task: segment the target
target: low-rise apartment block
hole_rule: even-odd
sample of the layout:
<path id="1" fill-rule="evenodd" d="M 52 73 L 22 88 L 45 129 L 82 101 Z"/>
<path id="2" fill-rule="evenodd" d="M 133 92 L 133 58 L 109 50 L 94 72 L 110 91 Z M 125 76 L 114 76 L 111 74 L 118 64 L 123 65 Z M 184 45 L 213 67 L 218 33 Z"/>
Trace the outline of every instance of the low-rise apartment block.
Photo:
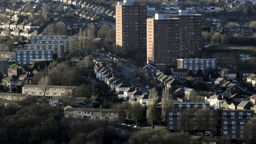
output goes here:
<path id="1" fill-rule="evenodd" d="M 67 51 L 67 47 L 68 43 L 67 36 L 57 35 L 44 35 L 42 36 L 33 36 L 30 41 L 30 44 L 25 45 L 24 49 L 31 50 L 51 50 L 53 53 L 54 57 L 59 58 L 64 58 Z"/>
<path id="2" fill-rule="evenodd" d="M 0 99 L 12 101 L 21 101 L 28 97 L 28 95 L 17 93 L 0 93 Z"/>
<path id="3" fill-rule="evenodd" d="M 86 108 L 77 108 L 69 106 L 68 106 L 64 108 L 64 112 L 65 118 L 78 118 L 83 119 L 100 120 L 104 120 L 114 122 L 120 122 L 122 120 L 120 114 L 120 112 L 116 110 L 110 109 L 104 109 Z"/>
<path id="4" fill-rule="evenodd" d="M 251 119 L 253 115 L 253 111 L 249 110 L 222 110 L 221 113 L 221 129 L 222 135 L 224 139 L 242 139 L 243 137 L 244 127 L 247 122 Z"/>
<path id="5" fill-rule="evenodd" d="M 8 59 L 0 59 L 0 73 L 4 74 L 2 75 L 7 75 L 8 73 Z"/>
<path id="6" fill-rule="evenodd" d="M 168 112 L 167 118 L 167 122 L 169 130 L 177 131 L 180 130 L 184 129 L 189 130 L 193 130 L 193 128 L 189 129 L 185 128 L 186 126 L 184 124 L 182 119 L 184 112 L 185 111 L 189 109 L 201 109 L 209 107 L 209 104 L 204 102 L 176 102 L 173 104 L 173 108 Z M 192 122 L 190 124 L 189 119 L 187 124 L 190 125 Z M 195 115 L 195 113 L 189 113 L 192 114 L 191 116 Z M 192 121 L 192 119 L 190 120 Z M 189 127 L 191 126 L 187 126 Z"/>
<path id="7" fill-rule="evenodd" d="M 186 69 L 194 71 L 202 70 L 203 72 L 203 70 L 214 69 L 216 68 L 216 59 L 214 58 L 204 58 L 202 59 L 177 59 L 177 68 L 180 69 Z"/>
<path id="8" fill-rule="evenodd" d="M 215 130 L 215 132 L 219 131 L 221 136 L 226 140 L 232 140 L 230 139 L 240 140 L 244 138 L 244 127 L 249 120 L 253 117 L 253 110 L 246 110 L 224 109 L 216 109 L 216 110 L 209 108 L 209 104 L 204 102 L 201 103 L 197 102 L 174 102 L 172 109 L 168 113 L 167 118 L 168 128 L 173 131 L 178 131 L 182 130 L 189 131 L 208 132 L 212 135 Z"/>
<path id="9" fill-rule="evenodd" d="M 52 61 L 53 59 L 53 52 L 50 50 L 18 50 L 16 51 L 17 59 L 17 64 L 21 65 L 26 64 L 33 64 L 33 62 L 38 61 Z"/>
<path id="10" fill-rule="evenodd" d="M 72 95 L 74 91 L 75 87 L 71 86 L 62 86 L 50 85 L 46 86 L 36 85 L 26 85 L 22 87 L 22 94 L 25 94 L 35 96 L 41 97 L 43 96 L 48 98 L 57 97 L 68 96 L 72 96 Z"/>
<path id="11" fill-rule="evenodd" d="M 30 43 L 23 46 L 19 46 L 17 49 L 16 54 L 17 55 L 16 60 L 18 64 L 33 64 L 33 61 L 50 61 L 54 59 L 61 58 L 65 58 L 67 51 L 67 47 L 68 43 L 67 36 L 55 35 L 45 35 L 41 36 L 34 36 L 31 38 Z"/>
<path id="12" fill-rule="evenodd" d="M 8 59 L 8 62 L 15 62 L 16 60 L 16 53 L 14 52 L 0 52 L 0 59 Z"/>

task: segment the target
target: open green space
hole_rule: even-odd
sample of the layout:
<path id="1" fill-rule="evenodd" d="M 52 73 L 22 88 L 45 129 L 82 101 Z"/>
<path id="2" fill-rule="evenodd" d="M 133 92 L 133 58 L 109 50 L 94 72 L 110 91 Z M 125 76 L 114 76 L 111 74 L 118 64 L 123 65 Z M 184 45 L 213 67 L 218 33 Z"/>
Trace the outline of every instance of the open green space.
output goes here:
<path id="1" fill-rule="evenodd" d="M 221 45 L 219 46 L 211 46 L 202 50 L 202 56 L 205 57 L 209 57 L 216 58 L 218 63 L 224 66 L 232 65 L 237 67 L 239 71 L 240 69 L 247 70 L 255 71 L 256 69 L 256 46 L 248 46 L 230 45 Z M 251 59 L 247 61 L 244 62 L 240 60 L 240 55 L 247 55 L 251 57 Z"/>

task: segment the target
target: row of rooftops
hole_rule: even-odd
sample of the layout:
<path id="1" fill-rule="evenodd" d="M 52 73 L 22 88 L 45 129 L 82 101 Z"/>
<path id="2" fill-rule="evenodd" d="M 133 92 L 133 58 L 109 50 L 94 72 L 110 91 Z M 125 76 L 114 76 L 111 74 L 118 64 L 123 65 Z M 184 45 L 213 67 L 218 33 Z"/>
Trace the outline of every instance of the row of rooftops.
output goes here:
<path id="1" fill-rule="evenodd" d="M 114 17 L 115 14 L 114 11 L 103 6 L 100 6 L 86 1 L 78 0 L 53 0 L 57 2 L 57 1 L 61 2 L 65 4 L 77 6 L 78 7 L 83 9 L 78 9 L 76 12 L 77 15 L 79 13 L 80 16 L 93 20 L 95 20 L 99 18 L 98 14 L 104 14 L 108 16 Z"/>
<path id="2" fill-rule="evenodd" d="M 215 94 L 209 97 L 205 97 L 205 100 L 208 101 L 214 101 L 218 100 L 220 104 L 221 105 L 226 104 L 229 105 L 233 105 L 233 109 L 248 109 L 255 105 L 256 99 L 256 94 L 254 94 L 250 96 L 244 96 L 237 93 L 234 94 L 228 97 L 224 98 L 221 95 Z M 221 107 L 223 106 L 219 106 Z"/>
<path id="3" fill-rule="evenodd" d="M 38 26 L 34 24 L 33 24 L 30 22 L 26 23 L 24 22 L 18 23 L 18 21 L 13 21 L 15 22 L 9 21 L 5 23 L 1 23 L 4 25 L 18 25 L 25 26 L 26 29 L 26 26 Z"/>
<path id="4" fill-rule="evenodd" d="M 116 77 L 116 73 L 115 75 L 114 72 L 110 70 L 106 67 L 100 62 L 96 62 L 94 69 L 95 73 L 96 71 L 101 73 L 102 75 L 106 75 L 106 79 L 110 79 L 109 82 L 115 83 L 119 83 L 119 85 L 117 86 L 122 87 L 128 87 L 129 85 L 128 83 L 123 81 L 119 78 Z"/>
<path id="5" fill-rule="evenodd" d="M 0 92 L 0 97 L 10 96 L 17 97 L 27 97 L 27 95 L 26 94 L 16 93 L 8 93 Z"/>
<path id="6" fill-rule="evenodd" d="M 67 86 L 53 85 L 46 85 L 45 88 L 52 88 L 63 89 L 61 88 L 68 89 L 73 89 L 76 87 L 74 86 Z M 22 87 L 27 88 L 38 88 L 43 87 L 45 86 L 35 85 L 25 85 Z"/>
<path id="7" fill-rule="evenodd" d="M 247 81 L 252 81 L 250 80 L 256 79 L 256 74 L 251 74 L 247 77 Z"/>
<path id="8" fill-rule="evenodd" d="M 240 107 L 240 108 L 248 105 L 249 103 L 247 97 L 243 91 L 243 89 L 238 85 L 237 84 L 230 81 L 228 81 L 223 78 L 217 78 L 214 82 L 216 86 L 220 86 L 222 88 L 227 88 L 225 89 L 227 90 L 220 94 L 215 94 L 210 97 L 208 97 L 208 99 L 212 99 L 219 98 L 217 99 L 224 101 L 222 102 L 230 103 L 234 102 L 234 106 Z M 156 70 L 155 75 L 156 79 L 162 83 L 163 85 L 171 87 L 174 86 L 178 89 L 173 89 L 173 96 L 178 95 L 185 92 L 187 89 L 184 87 L 183 89 L 182 85 L 173 85 L 174 81 L 175 83 L 175 78 L 174 78 L 171 76 L 166 75 L 163 73 L 159 71 L 158 71 L 153 67 L 150 69 L 154 69 L 155 72 Z M 188 88 L 188 91 L 193 91 L 193 89 Z M 230 92 L 232 93 L 229 93 Z"/>
<path id="9" fill-rule="evenodd" d="M 156 72 L 155 74 L 156 78 L 166 86 L 170 88 L 172 84 L 176 81 L 176 79 L 170 76 L 163 74 L 165 73 L 160 72 Z"/>
<path id="10" fill-rule="evenodd" d="M 179 17 L 182 16 L 186 16 L 197 17 L 201 17 L 201 14 L 190 14 L 187 12 L 183 12 L 186 10 L 180 10 L 179 9 L 178 14 L 163 14 L 155 13 L 154 18 L 156 20 L 179 20 Z"/>
<path id="11" fill-rule="evenodd" d="M 67 36 L 65 35 L 43 35 L 41 36 L 35 36 L 31 37 L 31 40 L 52 40 L 50 41 L 56 40 L 60 40 L 67 39 Z"/>
<path id="12" fill-rule="evenodd" d="M 76 107 L 68 106 L 64 108 L 64 111 L 79 111 L 94 112 L 100 112 L 109 113 L 113 113 L 114 112 L 115 113 L 120 112 L 120 111 L 112 109 L 106 109 L 92 108 L 78 107 L 79 108 Z"/>
<path id="13" fill-rule="evenodd" d="M 124 99 L 129 98 L 129 101 L 133 101 L 139 98 L 145 99 L 146 94 L 142 93 L 142 92 L 138 87 L 132 86 L 126 82 L 115 76 L 116 74 L 110 70 L 107 66 L 103 66 L 103 64 L 101 62 L 97 61 L 97 62 L 95 61 L 94 71 L 100 73 L 102 74 L 100 75 L 104 75 L 105 81 L 109 86 L 110 87 L 112 86 L 110 85 L 115 85 L 115 88 L 111 90 L 115 90 L 118 95 L 119 99 L 120 98 L 119 95 L 125 95 Z M 120 90 L 121 89 L 123 90 Z"/>

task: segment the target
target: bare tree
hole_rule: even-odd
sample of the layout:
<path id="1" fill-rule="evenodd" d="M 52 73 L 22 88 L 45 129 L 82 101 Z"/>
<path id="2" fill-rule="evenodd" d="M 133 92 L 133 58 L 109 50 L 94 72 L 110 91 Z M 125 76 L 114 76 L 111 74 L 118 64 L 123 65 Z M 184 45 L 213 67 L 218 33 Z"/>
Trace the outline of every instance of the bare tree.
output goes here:
<path id="1" fill-rule="evenodd" d="M 211 38 L 211 34 L 209 32 L 205 31 L 203 31 L 202 34 L 202 38 L 205 42 L 209 42 Z"/>
<path id="2" fill-rule="evenodd" d="M 143 120 L 144 116 L 143 114 L 144 108 L 138 103 L 134 103 L 136 104 L 133 104 L 130 111 L 131 111 L 131 119 L 136 122 L 135 123 L 138 127 L 139 121 Z"/>
<path id="3" fill-rule="evenodd" d="M 224 39 L 223 35 L 221 33 L 217 32 L 213 34 L 211 38 L 211 42 L 215 44 L 218 44 L 223 43 Z"/>
<path id="4" fill-rule="evenodd" d="M 163 89 L 161 101 L 162 113 L 162 119 L 165 123 L 167 115 L 167 114 L 171 107 L 173 100 L 173 98 L 169 88 L 166 87 Z"/>
<path id="5" fill-rule="evenodd" d="M 94 25 L 90 25 L 84 32 L 85 32 L 85 36 L 89 39 L 91 40 L 95 38 L 96 33 L 96 29 Z"/>
<path id="6" fill-rule="evenodd" d="M 47 87 L 49 83 L 49 78 L 47 74 L 48 74 L 48 71 L 46 67 L 46 71 L 45 69 L 43 76 L 44 75 L 40 80 L 38 84 L 39 84 L 41 89 L 43 91 L 43 95 L 45 98 L 46 95 Z"/>
<path id="7" fill-rule="evenodd" d="M 156 103 L 158 99 L 159 96 L 156 88 L 155 87 L 153 88 L 149 91 L 149 97 L 148 95 L 149 99 L 150 99 L 154 102 L 152 103 Z"/>
<path id="8" fill-rule="evenodd" d="M 148 123 L 151 124 L 151 125 L 154 130 L 155 123 L 159 118 L 159 113 L 157 107 L 157 103 L 154 103 L 154 104 L 147 107 L 147 110 L 146 115 Z"/>
<path id="9" fill-rule="evenodd" d="M 154 128 L 155 123 L 159 118 L 159 114 L 157 106 L 158 97 L 159 97 L 158 93 L 156 89 L 157 88 L 152 88 L 149 93 L 149 99 L 152 100 L 153 104 L 152 105 L 148 105 L 146 115 L 148 123 L 152 125 L 152 128 Z"/>
<path id="10" fill-rule="evenodd" d="M 44 21 L 48 21 L 49 12 L 49 8 L 48 4 L 44 3 L 42 9 L 42 16 Z"/>
<path id="11" fill-rule="evenodd" d="M 249 28 L 252 29 L 256 29 L 256 21 L 253 21 L 249 23 Z"/>
<path id="12" fill-rule="evenodd" d="M 236 22 L 228 22 L 226 25 L 226 27 L 230 29 L 239 27 L 240 25 Z"/>

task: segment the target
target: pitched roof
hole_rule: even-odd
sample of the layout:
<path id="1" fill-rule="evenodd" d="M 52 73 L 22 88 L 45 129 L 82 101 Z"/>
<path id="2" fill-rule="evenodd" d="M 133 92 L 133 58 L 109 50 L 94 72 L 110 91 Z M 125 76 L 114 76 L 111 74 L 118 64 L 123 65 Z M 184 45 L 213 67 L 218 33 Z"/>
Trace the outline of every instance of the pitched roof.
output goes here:
<path id="1" fill-rule="evenodd" d="M 252 94 L 254 95 L 249 96 L 250 99 L 256 99 L 256 94 Z"/>
<path id="2" fill-rule="evenodd" d="M 162 72 L 156 72 L 156 77 L 157 77 L 163 74 Z"/>
<path id="3" fill-rule="evenodd" d="M 185 88 L 184 86 L 184 91 L 189 92 L 191 92 L 196 91 L 192 88 Z"/>
<path id="4" fill-rule="evenodd" d="M 175 79 L 173 79 L 169 80 L 166 84 L 167 85 L 172 85 L 175 81 Z"/>
<path id="5" fill-rule="evenodd" d="M 187 69 L 180 69 L 172 68 L 171 71 L 175 73 L 176 72 L 183 72 L 184 73 L 188 71 Z"/>
<path id="6" fill-rule="evenodd" d="M 54 85 L 47 85 L 46 88 L 63 88 L 72 89 L 76 87 L 74 86 L 68 86 Z M 38 85 L 25 85 L 22 87 L 26 87 L 31 88 L 29 87 L 33 88 L 31 87 L 35 88 L 39 88 L 42 86 Z"/>
<path id="7" fill-rule="evenodd" d="M 137 90 L 133 95 L 142 95 L 143 93 L 142 92 Z"/>
<path id="8" fill-rule="evenodd" d="M 218 98 L 218 95 L 215 94 L 211 96 L 207 99 L 214 99 Z"/>
<path id="9" fill-rule="evenodd" d="M 150 64 L 145 65 L 142 69 L 145 69 L 149 68 L 155 70 L 156 70 L 156 68 Z"/>
<path id="10" fill-rule="evenodd" d="M 135 87 L 131 87 L 126 91 L 128 92 L 132 92 L 136 91 L 136 88 Z"/>
<path id="11" fill-rule="evenodd" d="M 168 77 L 168 78 L 164 80 L 164 82 L 168 82 L 173 79 L 169 76 Z"/>
<path id="12" fill-rule="evenodd" d="M 115 81 L 116 81 L 116 79 L 113 75 L 109 80 L 109 83 L 111 83 Z"/>
<path id="13" fill-rule="evenodd" d="M 137 100 L 140 99 L 148 99 L 148 95 L 147 94 L 143 94 L 137 98 Z"/>
<path id="14" fill-rule="evenodd" d="M 117 87 L 130 87 L 128 83 L 120 83 L 122 84 Z"/>
<path id="15" fill-rule="evenodd" d="M 244 107 L 248 104 L 249 104 L 250 101 L 242 101 L 236 106 L 239 107 Z"/>
<path id="16" fill-rule="evenodd" d="M 220 82 L 224 80 L 225 79 L 220 77 L 216 79 L 215 82 Z"/>
<path id="17" fill-rule="evenodd" d="M 223 85 L 225 87 L 232 82 L 229 81 L 226 81 Z"/>
<path id="18" fill-rule="evenodd" d="M 82 108 L 80 107 L 78 108 L 70 106 L 71 107 L 66 107 L 65 106 L 64 111 L 79 111 L 94 112 L 98 112 L 113 113 L 117 113 L 120 111 L 112 109 L 107 109 L 93 108 Z"/>
<path id="19" fill-rule="evenodd" d="M 251 74 L 246 78 L 252 78 L 256 77 L 256 75 L 255 74 Z"/>
<path id="20" fill-rule="evenodd" d="M 163 78 L 164 74 L 160 74 L 160 75 L 156 77 L 159 79 L 161 79 L 162 76 Z"/>
<path id="21" fill-rule="evenodd" d="M 180 87 L 181 88 L 178 88 L 172 93 L 176 94 L 180 93 L 184 93 L 184 88 Z"/>
<path id="22" fill-rule="evenodd" d="M 239 96 L 238 93 L 236 93 L 232 95 L 231 94 L 230 98 L 234 98 Z"/>
<path id="23" fill-rule="evenodd" d="M 158 80 L 163 81 L 169 77 L 166 75 L 164 75 Z"/>

